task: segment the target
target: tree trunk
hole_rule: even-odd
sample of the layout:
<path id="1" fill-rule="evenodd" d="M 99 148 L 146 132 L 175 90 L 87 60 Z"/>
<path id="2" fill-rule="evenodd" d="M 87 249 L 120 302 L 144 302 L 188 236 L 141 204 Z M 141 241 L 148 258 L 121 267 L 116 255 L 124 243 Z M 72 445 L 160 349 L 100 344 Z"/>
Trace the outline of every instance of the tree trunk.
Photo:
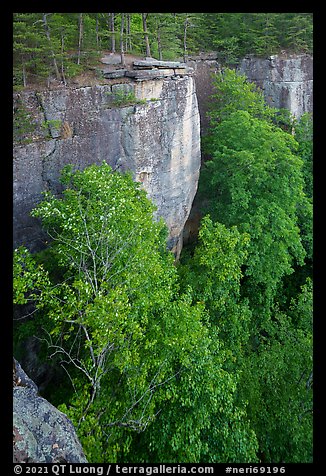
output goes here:
<path id="1" fill-rule="evenodd" d="M 78 47 L 78 51 L 77 64 L 80 65 L 81 50 L 83 34 L 83 14 L 81 13 L 79 13 L 79 17 L 78 21 L 79 25 L 79 32 Z"/>
<path id="2" fill-rule="evenodd" d="M 124 46 L 124 13 L 121 13 L 121 19 L 120 38 L 120 47 L 121 61 L 121 65 L 124 66 L 125 66 Z"/>
<path id="3" fill-rule="evenodd" d="M 146 51 L 146 55 L 147 57 L 151 57 L 151 53 L 150 48 L 148 35 L 147 28 L 147 21 L 148 13 L 142 13 L 142 18 L 143 28 L 145 43 Z"/>
<path id="4" fill-rule="evenodd" d="M 22 70 L 23 82 L 23 86 L 25 87 L 27 86 L 27 82 L 26 73 L 25 63 L 23 61 L 22 66 Z"/>
<path id="5" fill-rule="evenodd" d="M 157 29 L 157 40 L 158 52 L 159 60 L 162 61 L 162 53 L 161 36 L 161 31 L 160 24 Z"/>
<path id="6" fill-rule="evenodd" d="M 97 50 L 99 47 L 99 22 L 98 15 L 100 14 L 96 13 L 96 40 Z"/>
<path id="7" fill-rule="evenodd" d="M 52 56 L 53 64 L 57 80 L 61 81 L 61 77 L 56 60 L 55 54 L 52 48 L 51 38 L 50 31 L 47 21 L 47 18 L 46 18 L 48 14 L 44 13 L 41 15 L 43 15 L 42 19 L 45 32 L 47 39 L 49 43 L 51 56 Z"/>
<path id="8" fill-rule="evenodd" d="M 130 28 L 131 18 L 131 14 L 129 13 L 127 14 L 126 15 L 126 52 L 130 52 L 131 50 L 131 33 Z"/>
<path id="9" fill-rule="evenodd" d="M 61 71 L 62 79 L 64 83 L 65 87 L 67 85 L 64 72 L 64 36 L 62 32 L 61 37 Z"/>
<path id="10" fill-rule="evenodd" d="M 184 27 L 184 37 L 183 41 L 184 51 L 184 62 L 187 62 L 188 57 L 187 52 L 187 29 L 189 25 L 189 19 L 187 15 L 185 20 Z"/>
<path id="11" fill-rule="evenodd" d="M 113 54 L 114 53 L 116 52 L 115 37 L 115 13 L 110 13 L 109 16 L 109 27 L 111 34 L 111 43 L 109 48 Z"/>

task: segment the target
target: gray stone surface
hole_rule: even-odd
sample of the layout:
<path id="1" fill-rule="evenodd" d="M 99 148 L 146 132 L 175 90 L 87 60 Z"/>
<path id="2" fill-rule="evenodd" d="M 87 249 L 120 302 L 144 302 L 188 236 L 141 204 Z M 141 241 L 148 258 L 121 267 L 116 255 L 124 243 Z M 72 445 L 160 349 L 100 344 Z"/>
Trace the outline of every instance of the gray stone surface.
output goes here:
<path id="1" fill-rule="evenodd" d="M 197 187 L 200 164 L 200 135 L 199 114 L 194 83 L 191 77 L 186 76 L 173 79 L 156 79 L 152 81 L 131 82 L 128 91 L 132 87 L 136 98 L 144 101 L 123 107 L 112 107 L 113 92 L 117 85 L 107 85 L 38 92 L 38 107 L 48 121 L 59 121 L 66 126 L 51 132 L 52 137 L 45 137 L 27 144 L 15 145 L 13 165 L 14 173 L 14 247 L 24 243 L 32 250 L 39 249 L 44 238 L 37 221 L 28 214 L 41 199 L 43 190 L 50 190 L 60 194 L 61 188 L 59 178 L 62 167 L 67 164 L 72 164 L 81 169 L 93 163 L 99 164 L 105 161 L 119 171 L 132 170 L 135 180 L 140 181 L 157 208 L 156 217 L 163 217 L 169 228 L 169 246 L 178 255 L 182 245 L 182 230 L 189 213 Z"/>
<path id="2" fill-rule="evenodd" d="M 121 63 L 121 58 L 120 54 L 116 54 L 110 53 L 112 54 L 105 55 L 100 59 L 101 63 L 109 65 L 117 65 Z"/>
<path id="3" fill-rule="evenodd" d="M 87 461 L 71 421 L 61 412 L 52 405 L 46 400 L 38 395 L 36 385 L 25 373 L 17 361 L 14 358 L 13 381 L 13 463 L 87 463 Z"/>
<path id="4" fill-rule="evenodd" d="M 125 74 L 126 77 L 132 78 L 139 81 L 144 80 L 149 80 L 164 77 L 172 76 L 176 73 L 174 69 L 145 69 L 143 70 L 139 70 L 127 71 Z"/>
<path id="5" fill-rule="evenodd" d="M 312 112 L 313 108 L 313 56 L 306 54 L 301 55 L 273 56 L 266 58 L 247 57 L 243 59 L 239 68 L 240 72 L 246 74 L 249 80 L 255 82 L 263 91 L 267 102 L 272 106 L 278 108 L 285 108 L 291 111 L 294 116 L 298 118 L 305 112 Z"/>
<path id="6" fill-rule="evenodd" d="M 129 70 L 125 69 L 118 69 L 116 70 L 110 71 L 102 70 L 103 74 L 103 76 L 107 79 L 112 79 L 124 77 L 126 73 Z"/>
<path id="7" fill-rule="evenodd" d="M 142 69 L 161 68 L 166 69 L 173 68 L 171 69 L 178 68 L 185 68 L 187 64 L 176 61 L 160 61 L 153 58 L 148 58 L 144 60 L 133 61 L 133 65 L 135 69 Z"/>
<path id="8" fill-rule="evenodd" d="M 19 362 L 14 358 L 13 361 L 13 386 L 20 386 L 27 387 L 33 389 L 36 394 L 38 390 L 38 389 L 37 385 L 32 381 L 24 371 L 21 366 Z"/>

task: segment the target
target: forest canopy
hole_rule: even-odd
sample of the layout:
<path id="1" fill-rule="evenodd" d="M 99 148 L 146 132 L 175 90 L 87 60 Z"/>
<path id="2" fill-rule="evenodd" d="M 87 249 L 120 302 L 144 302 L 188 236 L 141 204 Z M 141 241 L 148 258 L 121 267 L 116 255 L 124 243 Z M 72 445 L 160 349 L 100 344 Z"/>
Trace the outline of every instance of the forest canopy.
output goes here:
<path id="1" fill-rule="evenodd" d="M 152 56 L 161 60 L 169 60 L 179 58 L 187 59 L 189 55 L 207 51 L 217 51 L 218 60 L 226 64 L 234 64 L 247 54 L 262 56 L 277 54 L 283 51 L 312 53 L 312 13 L 15 13 L 13 19 L 13 47 L 14 83 L 16 87 L 46 80 L 49 76 L 64 81 L 93 66 L 101 51 L 128 53 L 143 56 Z"/>

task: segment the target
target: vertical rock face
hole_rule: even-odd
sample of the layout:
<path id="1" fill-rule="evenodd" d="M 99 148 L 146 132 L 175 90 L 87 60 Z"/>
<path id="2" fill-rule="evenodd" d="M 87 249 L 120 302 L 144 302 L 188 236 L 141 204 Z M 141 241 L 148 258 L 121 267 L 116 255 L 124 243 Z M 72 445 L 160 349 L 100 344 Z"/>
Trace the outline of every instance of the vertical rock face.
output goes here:
<path id="1" fill-rule="evenodd" d="M 287 108 L 294 116 L 298 118 L 305 112 L 312 112 L 313 106 L 313 56 L 305 54 L 304 55 L 274 56 L 265 59 L 253 57 L 248 57 L 242 60 L 239 70 L 245 74 L 249 79 L 257 84 L 263 91 L 267 102 L 272 106 L 278 108 Z"/>
<path id="2" fill-rule="evenodd" d="M 129 115 L 126 126 L 126 131 L 134 131 L 132 137 L 125 134 L 124 150 L 125 158 L 132 157 L 134 162 L 134 168 L 136 180 L 142 182 L 149 196 L 157 206 L 157 216 L 163 217 L 170 231 L 168 247 L 178 256 L 182 246 L 182 234 L 184 225 L 189 215 L 198 184 L 200 164 L 200 134 L 199 115 L 194 85 L 192 78 L 180 78 L 173 81 L 155 85 L 154 98 L 158 98 L 149 109 L 137 108 L 134 114 Z M 142 87 L 148 88 L 149 84 L 143 83 Z"/>
<path id="3" fill-rule="evenodd" d="M 187 64 L 189 66 L 193 69 L 193 75 L 196 85 L 198 104 L 200 113 L 201 129 L 204 134 L 208 130 L 209 122 L 207 115 L 208 109 L 211 102 L 211 95 L 215 93 L 212 77 L 220 72 L 221 66 L 218 62 L 217 57 L 217 53 L 206 53 L 195 56 L 189 57 Z"/>
<path id="4" fill-rule="evenodd" d="M 93 86 L 76 89 L 63 89 L 51 91 L 23 93 L 19 99 L 35 124 L 31 142 L 14 146 L 14 245 L 26 244 L 32 250 L 38 249 L 42 240 L 42 234 L 38 224 L 28 213 L 41 200 L 41 191 L 49 189 L 60 193 L 59 175 L 63 165 L 72 164 L 81 170 L 91 164 L 105 161 L 118 171 L 132 170 L 135 180 L 142 182 L 144 188 L 157 207 L 156 215 L 164 219 L 169 229 L 169 248 L 178 255 L 182 246 L 182 231 L 196 193 L 200 166 L 200 131 L 198 106 L 193 79 L 188 75 L 144 81 L 133 81 L 120 84 Z"/>

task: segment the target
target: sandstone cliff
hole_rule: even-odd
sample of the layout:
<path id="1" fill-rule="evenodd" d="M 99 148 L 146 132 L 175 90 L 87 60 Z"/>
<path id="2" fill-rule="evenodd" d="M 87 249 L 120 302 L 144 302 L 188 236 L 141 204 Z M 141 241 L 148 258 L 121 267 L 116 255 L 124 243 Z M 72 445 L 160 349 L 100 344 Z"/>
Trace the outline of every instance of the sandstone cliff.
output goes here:
<path id="1" fill-rule="evenodd" d="M 169 229 L 169 248 L 178 255 L 182 246 L 182 231 L 189 214 L 197 188 L 200 164 L 200 130 L 197 100 L 193 78 L 188 75 L 175 75 L 172 70 L 171 76 L 146 80 L 125 80 L 119 84 L 108 84 L 77 88 L 64 88 L 56 90 L 36 92 L 32 91 L 22 93 L 14 99 L 24 109 L 34 126 L 28 142 L 14 145 L 14 247 L 24 243 L 32 250 L 38 249 L 43 239 L 39 224 L 28 214 L 41 198 L 41 191 L 49 189 L 55 192 L 60 192 L 59 176 L 61 168 L 69 163 L 81 169 L 93 163 L 99 164 L 104 160 L 118 171 L 131 170 L 136 180 L 142 183 L 149 196 L 157 206 L 157 216 L 164 219 Z"/>
<path id="2" fill-rule="evenodd" d="M 39 201 L 43 190 L 49 189 L 60 192 L 59 176 L 61 168 L 69 162 L 79 168 L 105 160 L 115 169 L 123 171 L 128 169 L 132 171 L 135 179 L 143 184 L 149 196 L 157 205 L 157 216 L 162 216 L 169 228 L 169 247 L 178 256 L 182 246 L 182 231 L 189 215 L 197 187 L 200 164 L 200 127 L 204 133 L 208 125 L 206 114 L 212 89 L 212 74 L 218 74 L 222 66 L 218 63 L 216 54 L 205 55 L 193 58 L 186 64 L 194 69 L 191 77 L 187 68 L 176 70 L 174 63 L 163 69 L 135 71 L 121 70 L 109 72 L 113 79 L 106 84 L 84 87 L 70 87 L 54 90 L 22 92 L 14 98 L 14 105 L 22 107 L 32 127 L 27 136 L 27 141 L 14 146 L 14 247 L 25 243 L 32 251 L 41 247 L 44 240 L 39 223 L 28 214 Z M 246 57 L 239 66 L 239 70 L 262 89 L 267 100 L 272 106 L 289 109 L 297 118 L 305 112 L 312 112 L 313 76 L 313 58 L 309 55 L 283 55 L 266 58 Z"/>
<path id="3" fill-rule="evenodd" d="M 298 118 L 305 112 L 312 112 L 313 108 L 313 59 L 312 55 L 305 54 L 287 55 L 284 54 L 267 57 L 269 58 L 260 58 L 253 55 L 248 56 L 239 63 L 237 69 L 241 74 L 245 74 L 249 80 L 253 82 L 262 89 L 267 102 L 272 106 L 278 108 L 285 108 L 291 111 L 294 116 Z M 193 70 L 193 75 L 196 85 L 197 95 L 201 119 L 201 127 L 204 133 L 208 126 L 207 112 L 210 101 L 210 95 L 214 93 L 212 78 L 216 75 L 220 73 L 224 66 L 218 62 L 218 52 L 204 53 L 197 56 L 190 57 L 187 63 Z"/>
<path id="4" fill-rule="evenodd" d="M 267 58 L 259 58 L 252 56 L 243 59 L 239 68 L 242 73 L 246 74 L 249 80 L 255 82 L 263 91 L 267 102 L 272 106 L 278 108 L 287 108 L 294 116 L 298 118 L 305 112 L 312 112 L 313 106 L 313 56 L 306 54 L 302 55 L 285 55 L 271 56 Z"/>

